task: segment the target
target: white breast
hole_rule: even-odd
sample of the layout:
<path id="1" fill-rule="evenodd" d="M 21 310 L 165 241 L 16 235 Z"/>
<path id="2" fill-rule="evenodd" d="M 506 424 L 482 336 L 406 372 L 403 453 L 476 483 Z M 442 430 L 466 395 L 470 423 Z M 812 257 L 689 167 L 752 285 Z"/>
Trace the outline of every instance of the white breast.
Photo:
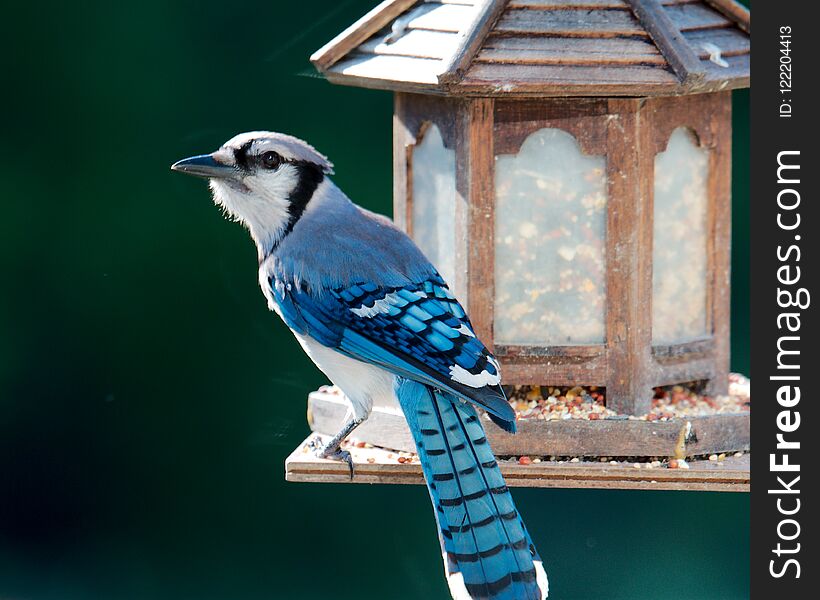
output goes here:
<path id="1" fill-rule="evenodd" d="M 334 384 L 340 388 L 350 402 L 354 418 L 367 418 L 371 412 L 374 401 L 381 405 L 395 404 L 394 385 L 394 376 L 383 369 L 346 356 L 335 350 L 322 345 L 311 337 L 294 333 L 305 352 L 317 366 Z"/>

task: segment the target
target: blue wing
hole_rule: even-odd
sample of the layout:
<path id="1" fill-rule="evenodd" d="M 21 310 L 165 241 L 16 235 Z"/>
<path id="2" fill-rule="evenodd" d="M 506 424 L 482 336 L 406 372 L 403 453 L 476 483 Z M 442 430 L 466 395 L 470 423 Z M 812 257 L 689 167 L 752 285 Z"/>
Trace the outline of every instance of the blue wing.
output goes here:
<path id="1" fill-rule="evenodd" d="M 498 362 L 476 336 L 465 312 L 441 278 L 436 274 L 422 282 L 402 287 L 382 287 L 368 281 L 344 287 L 313 290 L 270 279 L 271 290 L 285 321 L 294 330 L 354 358 L 380 366 L 394 373 L 453 393 L 485 408 L 495 422 L 508 431 L 515 431 L 515 416 L 501 389 Z"/>

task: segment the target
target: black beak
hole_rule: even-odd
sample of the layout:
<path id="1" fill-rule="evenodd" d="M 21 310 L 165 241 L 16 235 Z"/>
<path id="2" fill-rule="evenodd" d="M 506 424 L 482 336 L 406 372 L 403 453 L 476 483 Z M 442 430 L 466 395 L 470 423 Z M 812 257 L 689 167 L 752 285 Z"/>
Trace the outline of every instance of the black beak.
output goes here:
<path id="1" fill-rule="evenodd" d="M 211 178 L 228 178 L 236 175 L 236 170 L 234 166 L 222 163 L 216 160 L 212 154 L 205 154 L 184 159 L 174 163 L 171 167 L 172 170 L 200 177 Z"/>

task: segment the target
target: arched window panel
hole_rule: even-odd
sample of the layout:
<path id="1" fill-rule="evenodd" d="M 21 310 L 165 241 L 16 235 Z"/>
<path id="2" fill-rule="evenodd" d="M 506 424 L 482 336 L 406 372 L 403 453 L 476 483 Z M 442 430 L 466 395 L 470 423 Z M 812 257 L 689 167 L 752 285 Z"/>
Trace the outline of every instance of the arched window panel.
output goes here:
<path id="1" fill-rule="evenodd" d="M 691 130 L 679 126 L 670 136 L 666 150 L 656 155 L 654 169 L 652 340 L 655 345 L 676 344 L 708 335 L 707 299 L 708 203 L 709 150 L 701 148 Z"/>
<path id="2" fill-rule="evenodd" d="M 546 347 L 603 343 L 605 339 L 605 318 L 606 270 L 605 257 L 607 186 L 605 157 L 584 155 L 575 137 L 560 129 L 544 128 L 529 135 L 516 155 L 496 156 L 495 173 L 496 210 L 495 215 L 495 306 L 494 339 L 496 344 Z"/>
<path id="3" fill-rule="evenodd" d="M 413 239 L 451 286 L 455 285 L 455 217 L 456 195 L 456 169 L 455 150 L 446 148 L 439 128 L 434 124 L 429 124 L 423 131 L 421 141 L 412 149 L 412 223 L 411 230 Z"/>

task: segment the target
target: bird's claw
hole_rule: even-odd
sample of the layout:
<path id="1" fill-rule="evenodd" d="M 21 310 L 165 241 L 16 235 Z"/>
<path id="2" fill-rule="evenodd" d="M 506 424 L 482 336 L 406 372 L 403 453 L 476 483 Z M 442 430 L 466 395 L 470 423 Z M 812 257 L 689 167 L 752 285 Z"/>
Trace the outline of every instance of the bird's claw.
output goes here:
<path id="1" fill-rule="evenodd" d="M 338 447 L 323 446 L 316 437 L 310 442 L 309 446 L 314 452 L 317 457 L 324 459 L 342 461 L 346 462 L 348 464 L 350 473 L 350 479 L 353 480 L 355 472 L 353 459 L 351 453 Z"/>
<path id="2" fill-rule="evenodd" d="M 343 461 L 347 463 L 349 468 L 351 482 L 354 478 L 355 469 L 354 468 L 354 463 L 350 452 L 342 449 L 338 449 L 334 452 L 328 453 L 323 453 L 322 458 L 333 460 Z"/>

